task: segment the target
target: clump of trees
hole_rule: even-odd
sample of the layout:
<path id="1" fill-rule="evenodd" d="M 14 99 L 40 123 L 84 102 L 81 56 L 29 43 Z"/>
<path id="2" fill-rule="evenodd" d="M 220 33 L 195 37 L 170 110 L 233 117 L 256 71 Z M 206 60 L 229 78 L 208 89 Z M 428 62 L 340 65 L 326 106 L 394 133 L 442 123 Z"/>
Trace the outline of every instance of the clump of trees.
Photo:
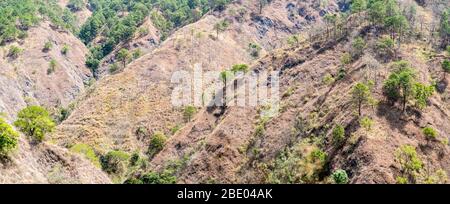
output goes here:
<path id="1" fill-rule="evenodd" d="M 397 178 L 397 181 L 401 183 L 415 183 L 416 179 L 423 167 L 423 163 L 421 159 L 419 157 L 416 151 L 415 147 L 414 147 L 410 145 L 405 145 L 398 148 L 395 153 L 395 158 L 398 163 L 400 166 L 400 170 L 402 175 Z"/>
<path id="2" fill-rule="evenodd" d="M 392 67 L 394 70 L 389 76 L 387 80 L 384 82 L 383 93 L 393 105 L 396 101 L 400 101 L 402 105 L 402 111 L 405 112 L 407 104 L 410 100 L 415 102 L 416 107 L 420 108 L 420 109 L 425 107 L 427 103 L 429 97 L 431 97 L 434 92 L 434 86 L 428 86 L 416 81 L 416 75 L 413 68 L 405 61 L 399 61 L 394 63 Z"/>
<path id="3" fill-rule="evenodd" d="M 0 118 L 0 156 L 6 156 L 13 150 L 17 147 L 18 143 L 18 138 L 19 136 L 17 132 L 13 129 L 11 125 L 10 125 L 2 118 Z"/>
<path id="4" fill-rule="evenodd" d="M 18 112 L 17 119 L 14 123 L 14 127 L 15 126 L 22 132 L 33 139 L 33 141 L 37 142 L 41 142 L 45 139 L 45 135 L 53 130 L 55 126 L 54 122 L 50 116 L 47 110 L 42 107 L 38 106 L 29 106 Z"/>

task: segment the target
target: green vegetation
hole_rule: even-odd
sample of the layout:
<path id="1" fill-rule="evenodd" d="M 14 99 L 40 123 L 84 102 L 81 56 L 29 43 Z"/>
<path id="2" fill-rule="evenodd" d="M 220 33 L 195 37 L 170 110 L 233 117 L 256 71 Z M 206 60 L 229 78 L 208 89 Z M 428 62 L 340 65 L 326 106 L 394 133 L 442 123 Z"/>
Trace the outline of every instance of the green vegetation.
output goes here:
<path id="1" fill-rule="evenodd" d="M 131 55 L 127 49 L 121 49 L 117 54 L 117 60 L 119 60 L 122 64 L 125 69 L 127 63 L 128 63 L 131 58 Z"/>
<path id="2" fill-rule="evenodd" d="M 367 85 L 363 83 L 357 83 L 357 84 L 353 86 L 352 93 L 352 100 L 354 104 L 356 104 L 358 112 L 358 116 L 361 116 L 362 114 L 362 107 L 366 104 L 367 104 L 371 97 L 372 97 L 371 94 L 370 87 Z"/>
<path id="3" fill-rule="evenodd" d="M 81 28 L 79 34 L 80 39 L 87 45 L 90 45 L 90 54 L 85 64 L 92 70 L 95 76 L 99 63 L 102 58 L 112 52 L 119 43 L 128 41 L 133 38 L 139 27 L 144 22 L 145 17 L 149 16 L 155 26 L 161 33 L 161 41 L 165 39 L 173 29 L 187 24 L 199 19 L 204 14 L 211 9 L 223 9 L 223 6 L 229 2 L 228 0 L 196 0 L 192 1 L 180 0 L 146 0 L 124 1 L 96 0 L 90 0 L 90 7 L 93 12 L 93 14 Z M 100 35 L 104 40 L 98 45 L 92 43 L 93 39 Z"/>
<path id="4" fill-rule="evenodd" d="M 155 172 L 150 172 L 138 177 L 139 178 L 131 178 L 125 181 L 125 184 L 175 184 L 177 179 L 172 173 L 168 171 L 165 171 L 161 173 Z"/>
<path id="5" fill-rule="evenodd" d="M 442 68 L 445 73 L 450 73 L 450 60 L 446 60 L 448 59 L 444 60 L 442 64 Z"/>
<path id="6" fill-rule="evenodd" d="M 190 122 L 192 118 L 195 114 L 197 112 L 197 108 L 195 106 L 189 105 L 185 107 L 184 106 L 183 115 L 186 121 Z"/>
<path id="7" fill-rule="evenodd" d="M 18 144 L 18 139 L 19 135 L 12 127 L 12 126 L 7 123 L 6 122 L 3 118 L 0 118 L 0 156 L 5 156 L 10 152 L 16 148 Z"/>
<path id="8" fill-rule="evenodd" d="M 235 66 L 234 64 L 231 70 L 234 74 L 238 74 L 236 73 L 241 72 L 245 74 L 246 73 L 249 71 L 249 66 L 246 64 L 236 64 Z"/>
<path id="9" fill-rule="evenodd" d="M 12 45 L 13 46 L 10 46 L 7 56 L 13 59 L 16 59 L 20 54 L 20 53 L 24 50 L 16 46 Z"/>
<path id="10" fill-rule="evenodd" d="M 56 70 L 57 64 L 56 60 L 55 59 L 51 59 L 49 63 L 49 68 L 47 70 L 47 74 L 51 74 Z"/>
<path id="11" fill-rule="evenodd" d="M 250 43 L 248 47 L 249 49 L 250 55 L 255 58 L 258 58 L 260 54 L 261 49 L 262 50 L 261 46 L 255 43 Z"/>
<path id="12" fill-rule="evenodd" d="M 135 59 L 137 59 L 143 55 L 143 53 L 141 49 L 137 48 L 138 49 L 133 50 L 132 54 L 132 58 Z"/>
<path id="13" fill-rule="evenodd" d="M 390 75 L 388 79 L 384 83 L 383 92 L 387 99 L 393 103 L 401 99 L 402 109 L 404 113 L 406 110 L 406 106 L 409 100 L 412 98 L 418 108 L 422 108 L 426 106 L 426 103 L 429 97 L 433 94 L 434 90 L 434 86 L 427 86 L 420 83 L 416 81 L 416 77 L 415 73 L 409 63 L 404 61 L 399 61 L 394 63 L 392 67 L 394 70 Z"/>
<path id="14" fill-rule="evenodd" d="M 368 117 L 363 117 L 360 121 L 360 126 L 362 127 L 368 131 L 370 131 L 372 128 L 374 121 Z"/>
<path id="15" fill-rule="evenodd" d="M 347 184 L 349 181 L 348 176 L 345 170 L 340 169 L 335 171 L 332 174 L 332 178 L 334 182 L 334 183 L 339 184 Z"/>
<path id="16" fill-rule="evenodd" d="M 313 142 L 313 140 L 307 138 L 303 141 L 295 145 L 295 146 L 280 153 L 280 155 L 270 164 L 269 169 L 271 169 L 267 175 L 266 182 L 271 183 L 283 184 L 288 183 L 315 183 L 319 182 L 321 178 L 320 174 L 324 169 L 326 165 L 327 154 L 318 147 L 317 143 Z"/>
<path id="17" fill-rule="evenodd" d="M 65 44 L 61 50 L 61 54 L 66 55 L 67 55 L 70 49 L 69 45 Z"/>
<path id="18" fill-rule="evenodd" d="M 18 112 L 17 119 L 14 123 L 14 127 L 15 125 L 19 130 L 32 138 L 35 142 L 40 142 L 44 140 L 46 134 L 52 131 L 55 126 L 55 124 L 49 115 L 46 109 L 39 106 L 29 106 Z"/>
<path id="19" fill-rule="evenodd" d="M 96 154 L 93 148 L 90 146 L 89 145 L 80 143 L 81 144 L 76 144 L 70 148 L 70 151 L 84 155 L 85 158 L 92 162 L 95 166 L 100 168 L 101 166 L 100 160 L 98 156 Z"/>
<path id="20" fill-rule="evenodd" d="M 161 151 L 164 147 L 167 140 L 167 137 L 161 132 L 157 132 L 152 136 L 148 150 L 148 154 L 150 158 L 152 158 Z"/>
<path id="21" fill-rule="evenodd" d="M 435 140 L 437 138 L 438 134 L 436 130 L 429 126 L 428 126 L 424 128 L 423 127 L 422 131 L 425 136 L 428 140 Z"/>
<path id="22" fill-rule="evenodd" d="M 335 82 L 335 80 L 331 74 L 327 73 L 323 78 L 322 80 L 324 84 L 329 85 L 330 85 Z"/>
<path id="23" fill-rule="evenodd" d="M 216 38 L 220 37 L 219 36 L 219 33 L 222 32 L 223 32 L 228 28 L 229 24 L 230 23 L 226 20 L 221 20 L 223 21 L 220 21 L 214 25 L 214 29 L 216 32 Z"/>
<path id="24" fill-rule="evenodd" d="M 46 52 L 50 51 L 52 49 L 53 45 L 53 43 L 51 41 L 47 41 L 44 45 L 43 51 Z"/>
<path id="25" fill-rule="evenodd" d="M 366 46 L 364 39 L 362 37 L 358 37 L 354 39 L 352 43 L 352 58 L 354 59 L 358 59 L 363 53 Z"/>
<path id="26" fill-rule="evenodd" d="M 59 6 L 57 0 L 38 1 L 34 0 L 24 0 L 20 1 L 14 0 L 2 0 L 0 3 L 0 44 L 3 44 L 14 41 L 17 39 L 25 38 L 27 35 L 27 30 L 31 27 L 36 25 L 45 18 L 50 20 L 55 26 L 66 29 L 70 31 L 76 32 L 77 29 L 75 25 L 77 21 L 75 16 L 68 9 L 64 9 Z"/>
<path id="27" fill-rule="evenodd" d="M 103 170 L 109 174 L 112 174 L 119 177 L 123 176 L 126 173 L 129 160 L 130 156 L 126 153 L 121 151 L 109 151 L 105 156 L 101 157 L 101 165 Z"/>
<path id="28" fill-rule="evenodd" d="M 85 5 L 85 4 L 84 0 L 70 0 L 68 4 L 67 3 L 67 7 L 73 12 L 76 12 L 82 10 L 82 9 Z"/>
<path id="29" fill-rule="evenodd" d="M 415 147 L 409 145 L 405 145 L 398 148 L 395 153 L 395 158 L 397 162 L 398 162 L 400 166 L 400 170 L 402 174 L 402 179 L 399 180 L 403 183 L 414 183 L 420 171 L 423 167 L 423 163 L 417 154 Z M 408 182 L 404 182 L 404 179 L 408 180 Z"/>
<path id="30" fill-rule="evenodd" d="M 332 133 L 333 139 L 333 143 L 337 145 L 341 144 L 344 141 L 345 137 L 345 130 L 343 126 L 341 125 L 336 125 L 333 130 Z"/>

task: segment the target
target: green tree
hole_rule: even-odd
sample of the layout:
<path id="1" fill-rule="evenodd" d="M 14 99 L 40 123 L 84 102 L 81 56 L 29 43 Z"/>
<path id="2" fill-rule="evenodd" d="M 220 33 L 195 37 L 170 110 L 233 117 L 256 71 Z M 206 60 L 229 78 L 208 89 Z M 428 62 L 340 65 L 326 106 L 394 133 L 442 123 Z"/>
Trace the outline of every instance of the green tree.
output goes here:
<path id="1" fill-rule="evenodd" d="M 122 64 L 125 69 L 126 65 L 130 59 L 131 57 L 131 56 L 128 50 L 123 48 L 117 53 L 117 58 Z"/>
<path id="2" fill-rule="evenodd" d="M 441 37 L 443 46 L 449 46 L 450 42 L 450 8 L 448 8 L 448 9 L 443 12 L 442 12 L 441 16 L 440 23 L 439 33 Z"/>
<path id="3" fill-rule="evenodd" d="M 332 132 L 333 138 L 333 142 L 337 145 L 341 144 L 344 141 L 345 137 L 345 130 L 343 126 L 338 124 L 338 125 L 335 126 Z"/>
<path id="4" fill-rule="evenodd" d="M 412 68 L 404 61 L 394 63 L 394 67 L 401 66 L 392 73 L 384 83 L 383 89 L 384 93 L 391 102 L 395 102 L 401 98 L 403 112 L 405 112 L 407 103 L 411 96 L 413 96 L 414 90 L 415 78 L 416 76 Z"/>
<path id="5" fill-rule="evenodd" d="M 352 94 L 352 100 L 354 104 L 356 104 L 358 111 L 358 115 L 361 116 L 362 114 L 362 107 L 368 102 L 371 97 L 371 92 L 369 86 L 363 83 L 357 83 L 354 87 L 353 85 Z"/>
<path id="6" fill-rule="evenodd" d="M 47 70 L 47 74 L 51 74 L 52 73 L 56 70 L 57 64 L 56 60 L 55 59 L 51 59 L 49 63 L 49 68 Z"/>
<path id="7" fill-rule="evenodd" d="M 109 174 L 113 174 L 118 176 L 120 177 L 126 172 L 129 161 L 130 156 L 126 153 L 122 151 L 115 150 L 107 153 L 105 156 L 101 157 L 101 165 L 103 170 Z"/>
<path id="8" fill-rule="evenodd" d="M 152 158 L 162 150 L 166 144 L 167 138 L 162 132 L 157 132 L 152 136 L 148 150 L 148 154 L 150 158 Z"/>
<path id="9" fill-rule="evenodd" d="M 376 45 L 376 47 L 378 51 L 378 53 L 384 57 L 386 62 L 386 58 L 390 58 L 394 56 L 395 56 L 395 43 L 391 38 L 387 37 L 382 37 L 384 38 L 379 39 Z"/>
<path id="10" fill-rule="evenodd" d="M 345 170 L 339 169 L 335 171 L 332 174 L 332 176 L 334 183 L 339 184 L 347 184 L 349 181 L 348 176 Z"/>
<path id="11" fill-rule="evenodd" d="M 431 97 L 433 94 L 435 90 L 435 87 L 431 85 L 429 86 L 425 85 L 421 83 L 415 83 L 413 87 L 413 92 L 415 103 L 415 105 L 420 109 L 424 109 L 422 108 L 426 107 L 429 97 Z"/>
<path id="12" fill-rule="evenodd" d="M 350 8 L 352 13 L 358 13 L 358 15 L 361 15 L 359 14 L 367 9 L 367 1 L 365 0 L 352 0 Z"/>
<path id="13" fill-rule="evenodd" d="M 352 56 L 354 59 L 358 59 L 363 53 L 364 50 L 366 46 L 364 39 L 361 37 L 356 37 L 352 43 Z"/>
<path id="14" fill-rule="evenodd" d="M 189 122 L 197 111 L 196 107 L 195 107 L 191 105 L 184 107 L 183 114 L 183 115 L 186 120 L 187 121 Z"/>
<path id="15" fill-rule="evenodd" d="M 444 72 L 444 77 L 445 75 L 445 73 L 450 73 L 450 60 L 447 60 L 447 59 L 443 61 L 442 64 L 442 68 Z"/>
<path id="16" fill-rule="evenodd" d="M 223 32 L 228 28 L 229 24 L 230 23 L 226 20 L 222 20 L 220 21 L 214 25 L 214 30 L 216 31 L 216 35 L 217 39 L 219 37 L 219 33 L 222 32 Z"/>
<path id="17" fill-rule="evenodd" d="M 10 152 L 16 148 L 18 144 L 18 138 L 19 136 L 17 132 L 2 118 L 0 118 L 0 156 L 5 156 Z"/>
<path id="18" fill-rule="evenodd" d="M 18 112 L 17 119 L 14 123 L 14 127 L 15 126 L 22 132 L 29 136 L 34 140 L 38 142 L 43 141 L 46 134 L 52 131 L 55 126 L 54 122 L 49 115 L 49 114 L 45 108 L 38 106 L 29 106 Z"/>
<path id="19" fill-rule="evenodd" d="M 382 0 L 375 0 L 377 1 L 373 1 L 368 7 L 368 13 L 370 20 L 373 25 L 379 25 L 383 23 L 386 15 L 386 5 L 384 1 Z"/>
<path id="20" fill-rule="evenodd" d="M 234 64 L 231 70 L 234 74 L 237 74 L 238 72 L 247 73 L 249 69 L 249 66 L 246 64 L 236 64 L 235 66 Z"/>

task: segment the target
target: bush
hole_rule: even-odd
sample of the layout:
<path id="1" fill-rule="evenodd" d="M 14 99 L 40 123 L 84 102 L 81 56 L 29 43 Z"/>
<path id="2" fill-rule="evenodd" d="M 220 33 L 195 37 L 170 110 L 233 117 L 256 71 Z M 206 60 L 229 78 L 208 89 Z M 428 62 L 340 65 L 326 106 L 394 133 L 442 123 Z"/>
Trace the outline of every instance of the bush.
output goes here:
<path id="1" fill-rule="evenodd" d="M 101 166 L 101 164 L 99 158 L 92 147 L 86 144 L 80 144 L 82 143 L 74 145 L 70 149 L 71 151 L 76 153 L 83 154 L 85 158 L 91 161 L 95 166 L 100 168 Z"/>
<path id="2" fill-rule="evenodd" d="M 10 47 L 8 53 L 8 55 L 7 56 L 14 59 L 18 57 L 23 50 L 22 49 L 18 47 L 13 45 L 13 46 Z"/>
<path id="3" fill-rule="evenodd" d="M 368 117 L 363 117 L 360 121 L 360 126 L 364 128 L 368 131 L 370 131 L 372 127 L 374 122 L 373 121 L 373 120 Z"/>
<path id="4" fill-rule="evenodd" d="M 149 157 L 151 158 L 153 157 L 163 149 L 167 140 L 167 137 L 161 132 L 157 132 L 152 136 L 148 150 Z"/>
<path id="5" fill-rule="evenodd" d="M 341 58 L 340 60 L 343 65 L 347 65 L 351 63 L 352 61 L 352 56 L 348 53 L 344 53 L 341 57 Z"/>
<path id="6" fill-rule="evenodd" d="M 130 178 L 123 183 L 128 184 L 175 184 L 177 180 L 176 176 L 174 176 L 171 172 L 165 171 L 161 173 L 155 172 L 150 172 L 136 178 Z"/>
<path id="7" fill-rule="evenodd" d="M 429 126 L 424 128 L 423 127 L 422 131 L 426 138 L 430 140 L 435 140 L 437 138 L 438 134 L 436 130 Z"/>
<path id="8" fill-rule="evenodd" d="M 197 111 L 197 110 L 194 106 L 188 105 L 190 106 L 187 106 L 184 108 L 183 115 L 185 119 L 189 122 L 190 122 L 192 118 Z"/>
<path id="9" fill-rule="evenodd" d="M 18 134 L 4 119 L 0 118 L 0 156 L 5 156 L 11 151 L 17 147 L 18 143 L 18 139 L 19 135 Z"/>
<path id="10" fill-rule="evenodd" d="M 34 140 L 38 142 L 43 141 L 46 134 L 52 131 L 55 126 L 54 122 L 49 115 L 49 114 L 45 108 L 38 106 L 29 106 L 18 113 L 17 119 L 14 124 L 19 130 L 29 136 Z"/>
<path id="11" fill-rule="evenodd" d="M 249 51 L 251 56 L 255 58 L 259 57 L 260 53 L 261 49 L 262 50 L 261 46 L 255 43 L 250 43 L 249 46 Z"/>
<path id="12" fill-rule="evenodd" d="M 343 126 L 341 125 L 336 125 L 333 130 L 332 133 L 333 137 L 333 141 L 335 144 L 339 144 L 343 142 L 345 138 L 345 130 Z"/>
<path id="13" fill-rule="evenodd" d="M 119 70 L 119 65 L 116 63 L 112 63 L 114 64 L 110 65 L 109 69 L 109 73 L 113 74 L 114 73 L 118 70 Z"/>
<path id="14" fill-rule="evenodd" d="M 414 146 L 408 145 L 403 145 L 396 150 L 395 155 L 395 160 L 399 163 L 401 172 L 403 177 L 406 178 L 415 178 L 415 177 L 423 167 L 423 163 L 417 154 L 417 153 Z M 408 182 L 413 182 L 408 180 Z"/>
<path id="15" fill-rule="evenodd" d="M 70 48 L 66 43 L 61 50 L 61 54 L 66 55 L 68 54 Z"/>
<path id="16" fill-rule="evenodd" d="M 120 176 L 124 174 L 126 172 L 128 164 L 128 161 L 130 157 L 128 154 L 122 151 L 111 151 L 101 158 L 101 165 L 103 170 L 109 174 L 114 174 Z"/>
<path id="17" fill-rule="evenodd" d="M 57 64 L 56 60 L 52 59 L 51 60 L 49 63 L 49 68 L 47 70 L 47 74 L 51 74 L 56 70 Z"/>
<path id="18" fill-rule="evenodd" d="M 323 78 L 322 80 L 324 84 L 328 85 L 332 85 L 330 84 L 334 83 L 335 80 L 331 74 L 327 73 Z"/>
<path id="19" fill-rule="evenodd" d="M 141 49 L 137 48 L 138 49 L 133 50 L 132 55 L 133 59 L 137 59 L 143 55 L 141 54 L 143 54 Z"/>
<path id="20" fill-rule="evenodd" d="M 47 41 L 44 45 L 43 51 L 46 52 L 50 51 L 52 49 L 53 45 L 51 41 Z"/>
<path id="21" fill-rule="evenodd" d="M 408 179 L 404 177 L 400 176 L 399 175 L 396 179 L 396 183 L 399 184 L 408 184 Z"/>
<path id="22" fill-rule="evenodd" d="M 333 172 L 332 176 L 334 183 L 339 184 L 347 184 L 349 181 L 348 176 L 345 170 L 340 169 Z"/>
<path id="23" fill-rule="evenodd" d="M 443 72 L 450 73 L 450 61 L 448 60 L 444 60 L 442 64 L 442 69 L 445 71 Z"/>

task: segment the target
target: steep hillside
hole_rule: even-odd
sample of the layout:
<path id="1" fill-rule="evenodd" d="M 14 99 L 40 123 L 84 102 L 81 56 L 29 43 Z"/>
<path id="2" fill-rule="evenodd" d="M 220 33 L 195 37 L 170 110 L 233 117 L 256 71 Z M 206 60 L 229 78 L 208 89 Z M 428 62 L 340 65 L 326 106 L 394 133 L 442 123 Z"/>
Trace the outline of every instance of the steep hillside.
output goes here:
<path id="1" fill-rule="evenodd" d="M 118 149 L 129 152 L 138 151 L 145 154 L 150 136 L 159 131 L 169 135 L 171 128 L 185 125 L 181 108 L 173 108 L 170 103 L 171 91 L 174 85 L 170 83 L 171 74 L 177 70 L 190 70 L 196 64 L 201 64 L 204 70 L 221 70 L 226 69 L 237 63 L 250 63 L 270 50 L 284 43 L 287 38 L 295 33 L 305 30 L 308 21 L 297 14 L 292 14 L 290 1 L 280 1 L 272 2 L 264 8 L 262 14 L 258 15 L 258 5 L 256 0 L 230 4 L 225 11 L 217 11 L 205 16 L 197 22 L 182 28 L 169 37 L 163 44 L 151 53 L 144 56 L 133 62 L 122 72 L 99 81 L 96 87 L 65 122 L 58 127 L 52 138 L 61 145 L 65 146 L 80 142 L 92 145 L 97 151 L 105 153 L 110 150 Z M 226 21 L 228 25 L 223 31 L 217 32 L 214 25 Z M 253 56 L 248 44 L 254 44 L 262 49 L 257 48 Z M 337 10 L 337 5 L 331 4 L 323 10 L 332 11 Z M 136 134 L 139 129 L 143 129 L 146 133 L 142 139 Z M 305 27 L 301 28 L 295 23 L 299 21 L 304 22 Z M 312 15 L 319 15 L 320 9 L 311 11 Z M 300 19 L 295 20 L 289 19 L 293 16 Z"/>
<path id="2" fill-rule="evenodd" d="M 1 28 L 4 40 L 0 46 L 0 109 L 1 117 L 6 119 L 11 125 L 16 119 L 16 115 L 19 110 L 31 105 L 39 105 L 47 108 L 57 119 L 61 119 L 60 111 L 68 107 L 80 93 L 84 92 L 86 86 L 92 77 L 90 70 L 85 65 L 85 56 L 89 52 L 82 42 L 59 21 L 57 22 L 53 15 L 63 8 L 58 7 L 52 0 L 51 6 L 37 1 L 23 1 L 22 7 L 40 5 L 41 15 L 37 15 L 37 11 L 27 10 L 31 13 L 21 13 L 21 15 L 33 15 L 38 21 L 28 27 L 18 26 L 25 35 L 17 39 L 13 35 L 9 36 Z M 110 183 L 109 178 L 97 167 L 80 155 L 70 152 L 64 148 L 58 147 L 47 142 L 40 144 L 34 144 L 26 135 L 19 135 L 18 147 L 8 157 L 0 156 L 0 183 Z M 10 1 L 2 2 L 1 9 L 9 9 L 3 6 L 15 6 Z M 49 11 L 44 9 L 54 9 Z"/>

